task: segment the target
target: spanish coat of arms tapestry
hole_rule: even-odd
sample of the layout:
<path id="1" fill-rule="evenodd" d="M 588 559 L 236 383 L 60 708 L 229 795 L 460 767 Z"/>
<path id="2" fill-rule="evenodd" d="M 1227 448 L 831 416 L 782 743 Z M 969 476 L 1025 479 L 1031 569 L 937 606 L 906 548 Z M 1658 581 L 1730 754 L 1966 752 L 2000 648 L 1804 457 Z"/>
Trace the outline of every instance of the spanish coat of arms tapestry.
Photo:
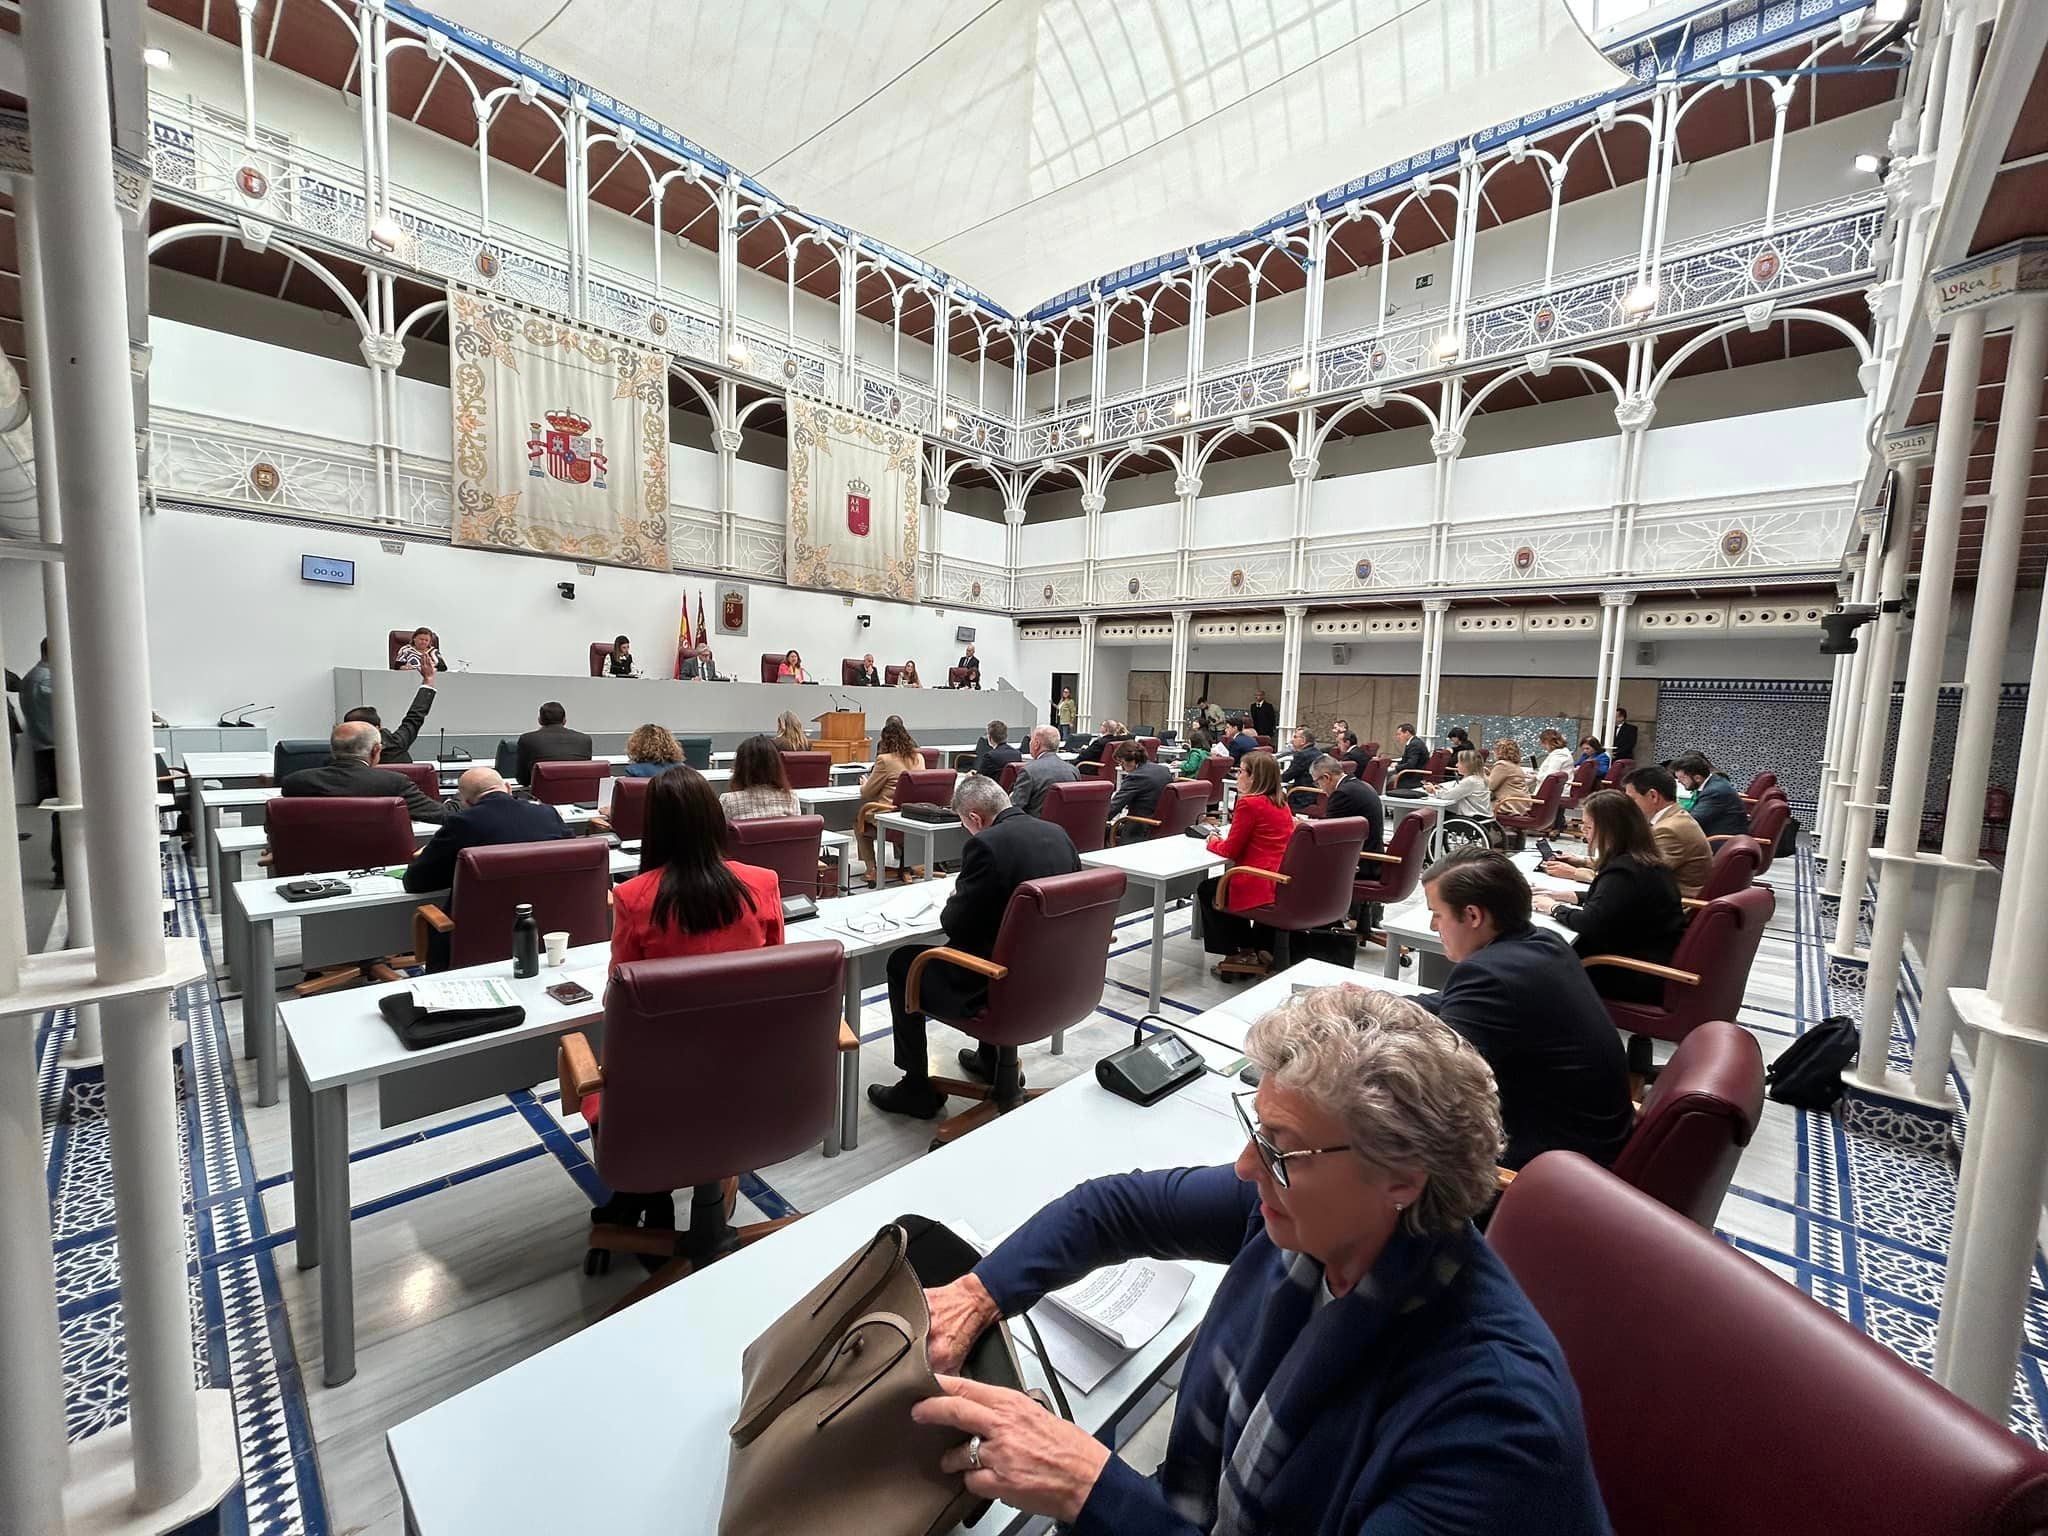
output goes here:
<path id="1" fill-rule="evenodd" d="M 912 431 L 827 403 L 790 393 L 787 400 L 789 438 L 786 578 L 791 585 L 817 587 L 908 601 L 917 601 L 922 461 L 920 437 Z"/>
<path id="2" fill-rule="evenodd" d="M 454 544 L 519 550 L 659 570 L 670 569 L 667 521 L 669 494 L 666 360 L 661 356 L 574 324 L 450 289 Z"/>

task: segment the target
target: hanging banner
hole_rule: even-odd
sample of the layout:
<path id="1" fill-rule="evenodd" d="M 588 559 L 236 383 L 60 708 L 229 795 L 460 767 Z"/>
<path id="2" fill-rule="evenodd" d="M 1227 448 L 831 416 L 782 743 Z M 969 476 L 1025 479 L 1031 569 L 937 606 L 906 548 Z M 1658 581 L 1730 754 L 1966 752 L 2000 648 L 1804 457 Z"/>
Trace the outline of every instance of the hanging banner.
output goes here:
<path id="1" fill-rule="evenodd" d="M 659 570 L 669 570 L 666 358 L 580 326 L 450 288 L 453 461 L 453 544 L 517 550 Z"/>
<path id="2" fill-rule="evenodd" d="M 922 459 L 920 436 L 899 426 L 792 393 L 788 396 L 789 448 L 786 569 L 788 583 L 908 601 L 917 601 Z"/>

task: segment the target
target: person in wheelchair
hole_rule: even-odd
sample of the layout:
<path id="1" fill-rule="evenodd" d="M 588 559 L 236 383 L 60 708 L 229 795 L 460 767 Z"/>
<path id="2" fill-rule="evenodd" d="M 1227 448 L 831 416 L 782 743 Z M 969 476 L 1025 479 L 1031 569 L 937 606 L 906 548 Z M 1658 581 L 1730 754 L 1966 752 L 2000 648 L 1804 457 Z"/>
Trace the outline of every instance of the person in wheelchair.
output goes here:
<path id="1" fill-rule="evenodd" d="M 1505 843 L 1505 831 L 1493 818 L 1493 798 L 1480 751 L 1468 748 L 1459 752 L 1454 762 L 1458 778 L 1432 792 L 1432 798 L 1445 804 L 1442 819 L 1432 835 L 1430 855 L 1431 861 L 1464 847 L 1502 847 Z"/>

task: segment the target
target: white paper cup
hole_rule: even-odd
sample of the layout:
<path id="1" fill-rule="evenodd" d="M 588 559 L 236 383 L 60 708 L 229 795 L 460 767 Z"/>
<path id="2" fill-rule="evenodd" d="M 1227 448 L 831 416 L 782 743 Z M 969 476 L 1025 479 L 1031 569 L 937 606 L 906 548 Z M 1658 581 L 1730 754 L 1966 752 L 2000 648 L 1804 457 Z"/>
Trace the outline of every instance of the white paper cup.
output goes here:
<path id="1" fill-rule="evenodd" d="M 552 967 L 558 967 L 564 964 L 568 945 L 569 935 L 567 931 L 555 931 L 542 934 L 548 965 Z"/>

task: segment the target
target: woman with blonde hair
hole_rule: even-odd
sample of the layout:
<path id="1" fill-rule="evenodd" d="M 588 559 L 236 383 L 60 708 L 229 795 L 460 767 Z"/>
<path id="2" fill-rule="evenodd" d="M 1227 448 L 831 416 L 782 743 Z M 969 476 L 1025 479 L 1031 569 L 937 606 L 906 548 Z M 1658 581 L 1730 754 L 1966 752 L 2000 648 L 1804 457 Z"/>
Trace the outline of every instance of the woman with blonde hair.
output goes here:
<path id="1" fill-rule="evenodd" d="M 627 763 L 619 770 L 623 776 L 654 777 L 670 766 L 684 762 L 684 754 L 672 734 L 660 724 L 646 723 L 632 732 L 626 744 Z"/>
<path id="2" fill-rule="evenodd" d="M 809 744 L 803 728 L 803 723 L 793 711 L 785 710 L 779 715 L 774 738 L 778 749 L 785 751 L 808 751 Z"/>
<path id="3" fill-rule="evenodd" d="M 1458 776 L 1455 780 L 1432 791 L 1433 797 L 1449 804 L 1445 814 L 1484 818 L 1491 818 L 1493 802 L 1482 766 L 1481 754 L 1477 750 L 1468 748 L 1457 753 L 1454 765 Z"/>
<path id="4" fill-rule="evenodd" d="M 879 886 L 880 879 L 874 835 L 873 816 L 894 806 L 894 790 L 903 773 L 924 768 L 923 754 L 898 716 L 890 716 L 877 741 L 875 762 L 859 786 L 860 796 L 855 818 L 856 846 L 870 886 Z"/>
<path id="5" fill-rule="evenodd" d="M 1503 737 L 1494 742 L 1494 762 L 1487 770 L 1486 780 L 1493 807 L 1516 806 L 1526 801 L 1530 792 L 1519 744 L 1513 738 Z"/>
<path id="6" fill-rule="evenodd" d="M 1551 1536 L 1605 1536 L 1611 1529 L 1593 1471 L 1580 1402 L 1558 1342 L 1472 1223 L 1494 1198 L 1502 1129 L 1494 1077 L 1475 1047 L 1412 1001 L 1381 990 L 1331 985 L 1294 997 L 1253 1024 L 1243 1049 L 1263 1072 L 1256 1092 L 1232 1096 L 1247 1142 L 1232 1166 L 1133 1172 L 1085 1182 L 1029 1219 L 960 1280 L 927 1293 L 930 1361 L 943 1392 L 910 1410 L 916 1423 L 943 1425 L 958 1438 L 938 1464 L 973 1493 L 1093 1536 L 1114 1532 L 1518 1531 Z M 968 1349 L 988 1326 L 1106 1264 L 1146 1254 L 1227 1265 L 1186 1358 L 1164 1460 L 1150 1478 L 1022 1393 L 954 1379 Z"/>

